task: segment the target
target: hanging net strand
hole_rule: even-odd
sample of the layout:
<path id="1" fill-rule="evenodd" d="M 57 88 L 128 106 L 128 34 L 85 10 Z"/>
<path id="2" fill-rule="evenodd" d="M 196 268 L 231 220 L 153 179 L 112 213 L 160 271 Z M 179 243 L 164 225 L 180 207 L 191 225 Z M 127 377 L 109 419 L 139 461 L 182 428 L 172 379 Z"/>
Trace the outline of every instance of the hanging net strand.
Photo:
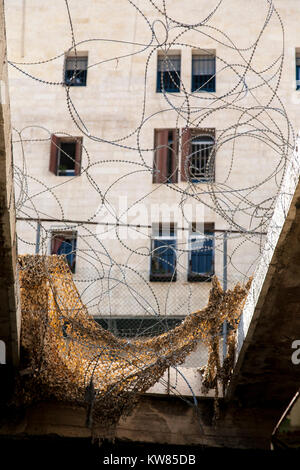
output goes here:
<path id="1" fill-rule="evenodd" d="M 115 428 L 120 418 L 129 414 L 137 403 L 139 396 L 144 393 L 161 378 L 168 367 L 182 364 L 189 353 L 194 350 L 200 340 L 207 344 L 209 351 L 208 363 L 203 373 L 203 384 L 205 389 L 218 388 L 218 380 L 228 381 L 232 359 L 228 356 L 234 352 L 235 331 L 250 284 L 243 286 L 238 284 L 231 290 L 224 292 L 217 278 L 213 279 L 208 303 L 206 307 L 187 316 L 177 327 L 155 337 L 129 340 L 117 337 L 99 325 L 89 314 L 81 299 L 64 256 L 51 256 L 27 255 L 19 257 L 22 323 L 21 340 L 23 364 L 30 372 L 22 377 L 19 397 L 25 405 L 37 400 L 55 400 L 86 408 L 87 412 L 86 424 L 94 429 L 99 437 L 114 437 Z M 231 327 L 228 339 L 228 355 L 224 362 L 225 369 L 220 366 L 219 351 L 219 340 L 221 327 L 225 319 Z"/>

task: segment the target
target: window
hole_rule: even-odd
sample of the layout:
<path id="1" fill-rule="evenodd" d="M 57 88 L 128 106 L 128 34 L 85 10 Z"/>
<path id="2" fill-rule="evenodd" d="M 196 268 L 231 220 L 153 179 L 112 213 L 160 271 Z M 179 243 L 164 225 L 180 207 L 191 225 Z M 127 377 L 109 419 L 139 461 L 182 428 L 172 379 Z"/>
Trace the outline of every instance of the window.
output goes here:
<path id="1" fill-rule="evenodd" d="M 214 141 L 211 136 L 201 136 L 195 137 L 191 140 L 191 154 L 189 170 L 190 176 L 191 181 L 195 182 L 204 181 L 209 181 L 211 172 L 209 170 L 210 164 L 209 160 Z"/>
<path id="2" fill-rule="evenodd" d="M 300 52 L 296 52 L 296 90 L 299 90 L 300 88 Z"/>
<path id="3" fill-rule="evenodd" d="M 51 238 L 51 254 L 64 255 L 68 264 L 72 272 L 75 273 L 76 255 L 77 233 L 76 231 L 52 231 Z"/>
<path id="4" fill-rule="evenodd" d="M 215 129 L 184 129 L 182 133 L 182 149 L 181 172 L 181 181 L 190 181 L 194 183 L 212 182 L 215 178 L 215 150 L 214 146 L 215 142 Z"/>
<path id="5" fill-rule="evenodd" d="M 152 337 L 163 333 L 179 325 L 185 317 L 167 317 L 135 317 L 125 318 L 119 317 L 99 318 L 95 318 L 95 321 L 105 329 L 110 331 L 115 335 L 119 337 L 129 338 L 140 337 Z"/>
<path id="6" fill-rule="evenodd" d="M 214 224 L 205 223 L 204 226 L 204 235 L 196 231 L 196 224 L 192 224 L 189 239 L 188 276 L 188 281 L 193 282 L 210 281 L 214 273 Z"/>
<path id="7" fill-rule="evenodd" d="M 216 80 L 215 76 L 216 70 L 216 66 L 215 55 L 209 54 L 203 55 L 197 54 L 193 54 L 192 59 L 192 92 L 196 91 L 198 92 L 202 91 L 211 92 L 215 92 L 216 84 Z"/>
<path id="8" fill-rule="evenodd" d="M 158 55 L 157 72 L 157 92 L 180 92 L 180 79 L 181 61 L 180 54 L 174 55 L 168 54 L 170 55 Z"/>
<path id="9" fill-rule="evenodd" d="M 176 238 L 175 227 L 173 223 L 165 224 L 160 223 L 158 224 L 154 224 L 151 242 L 151 258 L 150 281 L 176 281 Z"/>
<path id="10" fill-rule="evenodd" d="M 86 86 L 87 76 L 87 70 L 88 58 L 85 54 L 84 56 L 79 53 L 78 55 L 72 55 L 66 56 L 65 61 L 65 75 L 64 80 L 66 85 L 71 86 Z"/>
<path id="11" fill-rule="evenodd" d="M 80 175 L 81 169 L 82 140 L 82 137 L 59 137 L 53 134 L 51 137 L 51 141 L 50 160 L 49 170 L 53 173 L 58 176 L 75 176 Z"/>
<path id="12" fill-rule="evenodd" d="M 178 176 L 178 129 L 155 129 L 155 140 L 154 145 L 155 149 L 154 158 L 154 164 L 153 183 L 176 183 Z"/>

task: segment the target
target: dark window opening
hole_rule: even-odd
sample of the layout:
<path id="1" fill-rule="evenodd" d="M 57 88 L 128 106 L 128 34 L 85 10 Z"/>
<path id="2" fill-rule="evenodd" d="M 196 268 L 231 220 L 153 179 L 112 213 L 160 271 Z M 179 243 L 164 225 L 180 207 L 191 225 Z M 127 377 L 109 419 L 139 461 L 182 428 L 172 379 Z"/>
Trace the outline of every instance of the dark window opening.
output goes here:
<path id="1" fill-rule="evenodd" d="M 72 273 L 75 273 L 76 261 L 76 254 L 77 236 L 77 232 L 52 232 L 51 243 L 51 254 L 64 255 Z"/>
<path id="2" fill-rule="evenodd" d="M 189 171 L 190 181 L 195 183 L 200 182 L 206 182 L 214 180 L 214 157 L 212 152 L 214 145 L 214 139 L 210 136 L 200 135 L 191 139 L 191 153 L 189 157 Z"/>
<path id="3" fill-rule="evenodd" d="M 140 337 L 151 337 L 156 336 L 176 327 L 181 323 L 184 317 L 144 317 L 122 318 L 111 317 L 109 318 L 95 318 L 95 321 L 105 329 L 112 332 L 115 335 L 119 337 L 129 338 Z"/>
<path id="4" fill-rule="evenodd" d="M 158 56 L 157 73 L 157 92 L 180 92 L 180 82 L 181 64 L 181 60 L 180 55 L 168 55 L 166 56 Z"/>
<path id="5" fill-rule="evenodd" d="M 76 142 L 66 142 L 62 141 L 59 145 L 58 154 L 58 163 L 57 176 L 75 176 L 75 169 L 76 147 Z"/>
<path id="6" fill-rule="evenodd" d="M 196 233 L 194 223 L 189 238 L 189 254 L 188 277 L 188 282 L 209 282 L 214 274 L 214 224 L 205 224 L 204 229 L 204 234 Z"/>
<path id="7" fill-rule="evenodd" d="M 207 92 L 215 92 L 216 88 L 216 79 L 215 75 L 216 71 L 215 60 L 215 55 L 198 55 L 194 54 L 192 58 L 192 92 L 206 91 Z"/>
<path id="8" fill-rule="evenodd" d="M 151 241 L 151 258 L 150 277 L 150 281 L 165 282 L 172 281 L 176 281 L 176 240 L 174 224 L 166 225 L 160 223 L 158 232 L 153 237 Z"/>
<path id="9" fill-rule="evenodd" d="M 81 171 L 82 142 L 82 137 L 72 137 L 74 138 L 66 137 L 60 137 L 54 134 L 51 137 L 50 162 L 49 166 L 49 170 L 53 173 L 58 176 L 76 176 L 80 175 Z"/>
<path id="10" fill-rule="evenodd" d="M 74 57 L 76 56 L 66 57 L 65 64 L 65 83 L 69 86 L 86 86 L 87 78 L 87 68 L 88 58 L 80 56 Z"/>
<path id="11" fill-rule="evenodd" d="M 296 56 L 296 90 L 299 90 L 300 88 L 300 53 L 297 53 Z"/>

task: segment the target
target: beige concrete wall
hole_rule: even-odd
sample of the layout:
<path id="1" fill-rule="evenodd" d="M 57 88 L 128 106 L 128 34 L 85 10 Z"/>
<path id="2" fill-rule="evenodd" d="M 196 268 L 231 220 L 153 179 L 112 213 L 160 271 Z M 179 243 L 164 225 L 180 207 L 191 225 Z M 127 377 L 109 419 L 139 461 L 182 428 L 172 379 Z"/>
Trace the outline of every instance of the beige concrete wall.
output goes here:
<path id="1" fill-rule="evenodd" d="M 21 165 L 24 151 L 29 179 L 30 195 L 35 194 L 34 200 L 23 199 L 26 206 L 24 216 L 35 217 L 43 212 L 45 217 L 89 220 L 101 205 L 101 196 L 90 186 L 86 172 L 74 179 L 54 176 L 49 170 L 50 133 L 65 132 L 74 135 L 81 135 L 68 112 L 65 88 L 61 85 L 47 85 L 38 81 L 62 82 L 64 54 L 71 45 L 71 36 L 65 4 L 57 0 L 46 3 L 35 0 L 11 0 L 6 2 L 9 56 L 10 60 L 17 62 L 47 61 L 38 65 L 19 66 L 36 79 L 31 79 L 12 67 L 9 69 L 13 126 L 22 132 L 23 150 L 18 135 L 14 132 L 14 152 L 17 165 Z M 141 124 L 144 93 L 144 76 L 146 63 L 149 59 L 146 93 L 146 121 L 140 133 L 140 144 L 143 149 L 153 148 L 153 128 L 184 127 L 187 122 L 174 111 L 163 111 L 170 107 L 162 94 L 156 93 L 156 72 L 157 50 L 149 48 L 143 52 L 116 60 L 107 60 L 136 52 L 151 40 L 151 31 L 145 20 L 127 2 L 87 1 L 83 10 L 82 3 L 69 1 L 76 42 L 99 38 L 130 42 L 91 41 L 80 44 L 78 50 L 88 52 L 89 66 L 102 62 L 88 69 L 87 87 L 70 88 L 70 95 L 90 134 L 104 140 L 112 140 L 128 136 Z M 238 53 L 222 33 L 226 33 L 238 48 L 247 48 L 258 35 L 267 13 L 267 2 L 255 0 L 249 4 L 228 0 L 210 21 L 199 29 L 185 32 L 172 49 L 180 50 L 182 78 L 185 88 L 190 92 L 192 50 L 197 47 L 216 50 L 217 59 L 217 95 L 226 94 L 237 80 L 232 69 L 224 68 L 225 64 L 243 64 L 249 57 L 250 51 Z M 88 171 L 103 192 L 120 177 L 126 177 L 114 185 L 108 196 L 109 203 L 117 210 L 120 203 L 119 197 L 127 198 L 129 205 L 142 198 L 146 208 L 128 215 L 127 222 L 150 224 L 159 220 L 150 213 L 154 204 L 179 205 L 182 195 L 170 187 L 153 185 L 151 172 L 135 164 L 141 162 L 138 152 L 90 139 L 84 135 L 83 143 L 88 153 L 83 155 L 83 169 L 88 168 L 88 157 L 93 165 Z M 221 189 L 230 168 L 230 178 L 226 183 L 231 188 L 245 188 L 255 184 L 269 174 L 281 158 L 271 147 L 257 139 L 242 137 L 236 140 L 236 156 L 231 169 L 231 147 L 228 142 L 217 152 L 216 177 Z M 295 90 L 295 48 L 300 45 L 300 33 L 298 27 L 300 8 L 293 0 L 277 0 L 275 4 L 285 27 L 285 63 L 278 92 L 294 127 L 299 128 L 298 104 L 300 93 Z M 130 249 L 141 247 L 141 252 L 146 253 L 150 246 L 149 230 L 144 239 L 127 239 L 128 249 L 116 241 L 104 240 L 102 246 L 97 239 L 81 237 L 87 234 L 86 228 L 79 230 L 77 265 L 77 277 L 96 278 L 95 270 L 87 260 L 88 241 L 92 248 L 103 253 L 105 247 L 118 262 L 136 268 L 148 281 L 149 257 L 131 255 Z M 249 87 L 257 85 L 275 73 L 282 47 L 280 22 L 275 14 L 257 46 L 252 67 L 259 71 L 266 70 L 259 78 L 254 72 L 247 77 Z M 193 296 L 191 310 L 204 306 L 207 298 L 208 284 L 186 284 L 187 253 L 183 253 L 180 259 L 178 280 L 171 288 L 166 309 L 166 285 L 152 285 L 161 305 L 169 312 L 173 313 L 181 297 L 188 299 L 191 291 Z M 258 239 L 247 240 L 235 239 L 229 242 L 230 264 L 227 271 L 231 282 L 251 273 L 260 250 Z M 168 4 L 169 14 L 186 23 L 192 23 L 206 16 L 213 6 L 201 1 L 201 9 L 191 0 L 186 0 L 184 11 L 180 0 Z M 241 116 L 240 110 L 227 109 L 216 111 L 203 121 L 203 126 L 216 128 L 218 139 L 224 129 L 234 125 Z M 203 221 L 214 222 L 217 229 L 228 229 L 228 224 L 217 212 L 206 208 L 193 196 L 195 191 L 205 191 L 206 186 L 199 183 L 185 202 L 200 212 Z M 18 222 L 20 252 L 35 252 L 35 225 Z M 267 126 L 271 131 L 287 133 L 286 125 L 281 115 L 275 109 L 261 115 L 261 122 L 257 121 L 256 126 Z M 271 178 L 266 184 L 248 195 L 253 207 L 275 194 L 279 179 Z M 245 107 L 267 105 L 271 94 L 270 86 L 255 89 L 255 97 L 249 92 L 239 104 Z M 141 1 L 139 5 L 150 23 L 163 17 L 149 2 Z M 133 314 L 136 303 L 120 288 L 122 293 L 115 297 L 114 314 L 118 315 L 125 297 Z M 235 222 L 245 228 L 257 229 L 256 224 L 250 222 L 252 211 L 251 207 L 245 216 L 241 211 L 235 217 Z M 221 235 L 216 242 L 216 273 L 222 277 L 223 252 Z M 204 98 L 211 99 L 211 95 L 204 93 L 190 96 L 190 107 L 203 106 Z M 233 208 L 239 201 L 234 196 L 221 202 L 223 208 Z M 136 147 L 137 134 L 120 141 L 128 146 Z M 183 93 L 171 97 L 171 102 L 181 106 L 185 99 Z M 147 165 L 152 166 L 153 151 L 143 151 L 143 156 Z M 96 281 L 90 288 L 91 299 L 101 288 L 101 282 Z M 139 292 L 144 283 L 133 279 L 134 275 L 130 272 L 129 276 Z M 101 314 L 108 314 L 107 300 L 102 300 Z M 163 29 L 158 24 L 154 27 L 158 37 L 163 37 Z M 173 40 L 178 32 L 176 28 L 170 30 L 169 41 Z M 283 108 L 277 97 L 269 106 Z M 213 205 L 209 195 L 203 195 L 203 201 Z M 187 189 L 187 183 L 178 182 L 179 190 Z M 45 251 L 50 250 L 47 240 L 40 248 Z M 122 160 L 122 163 L 108 163 L 110 159 Z M 105 255 L 101 255 L 104 262 L 112 263 Z M 52 188 L 51 194 L 45 191 L 45 185 Z M 184 222 L 177 216 L 178 227 Z M 44 224 L 46 229 L 58 224 Z M 212 26 L 219 28 L 220 32 L 212 31 Z M 240 72 L 242 66 L 237 66 L 235 71 Z M 151 305 L 155 301 L 150 293 Z M 143 45 L 131 45 L 132 41 Z M 37 139 L 34 143 L 25 139 Z M 148 299 L 146 291 L 142 290 L 144 296 Z"/>

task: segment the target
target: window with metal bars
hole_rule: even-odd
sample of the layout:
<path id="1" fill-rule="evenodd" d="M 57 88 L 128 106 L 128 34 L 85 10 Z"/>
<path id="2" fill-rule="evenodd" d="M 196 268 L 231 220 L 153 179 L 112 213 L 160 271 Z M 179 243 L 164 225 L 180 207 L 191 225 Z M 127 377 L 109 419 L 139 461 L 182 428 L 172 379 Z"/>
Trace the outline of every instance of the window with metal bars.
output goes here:
<path id="1" fill-rule="evenodd" d="M 195 182 L 193 183 L 201 182 L 214 181 L 214 159 L 212 155 L 212 152 L 214 144 L 214 139 L 210 136 L 203 135 L 199 135 L 191 139 L 191 154 L 189 158 L 189 171 L 190 181 Z"/>
<path id="2" fill-rule="evenodd" d="M 152 337 L 163 333 L 179 325 L 185 317 L 134 317 L 130 318 L 126 317 L 107 317 L 105 318 L 95 318 L 95 321 L 105 329 L 110 331 L 117 336 L 126 338 L 143 337 Z"/>
<path id="3" fill-rule="evenodd" d="M 192 59 L 192 92 L 199 92 L 203 91 L 210 92 L 215 92 L 216 88 L 216 60 L 215 55 L 210 54 L 203 55 L 205 54 L 193 54 Z"/>
<path id="4" fill-rule="evenodd" d="M 174 55 L 168 54 L 170 55 L 158 55 L 157 64 L 157 85 L 156 92 L 180 92 L 180 86 L 181 64 L 181 59 L 180 54 Z"/>
<path id="5" fill-rule="evenodd" d="M 64 255 L 69 266 L 72 272 L 75 273 L 76 261 L 77 231 L 52 231 L 51 236 L 51 254 Z"/>
<path id="6" fill-rule="evenodd" d="M 159 223 L 158 225 L 154 223 L 151 241 L 151 256 L 150 277 L 150 281 L 164 282 L 171 281 L 176 281 L 176 231 L 174 223 L 166 224 Z"/>
<path id="7" fill-rule="evenodd" d="M 195 228 L 195 224 L 192 225 L 189 236 L 188 269 L 188 282 L 205 282 L 211 281 L 211 279 L 214 274 L 214 223 L 204 224 L 204 233 L 197 232 Z"/>
<path id="8" fill-rule="evenodd" d="M 69 86 L 86 86 L 87 80 L 87 72 L 88 56 L 67 56 L 65 59 L 65 83 Z"/>
<path id="9" fill-rule="evenodd" d="M 299 90 L 300 88 L 300 53 L 297 52 L 296 55 L 296 90 Z"/>

